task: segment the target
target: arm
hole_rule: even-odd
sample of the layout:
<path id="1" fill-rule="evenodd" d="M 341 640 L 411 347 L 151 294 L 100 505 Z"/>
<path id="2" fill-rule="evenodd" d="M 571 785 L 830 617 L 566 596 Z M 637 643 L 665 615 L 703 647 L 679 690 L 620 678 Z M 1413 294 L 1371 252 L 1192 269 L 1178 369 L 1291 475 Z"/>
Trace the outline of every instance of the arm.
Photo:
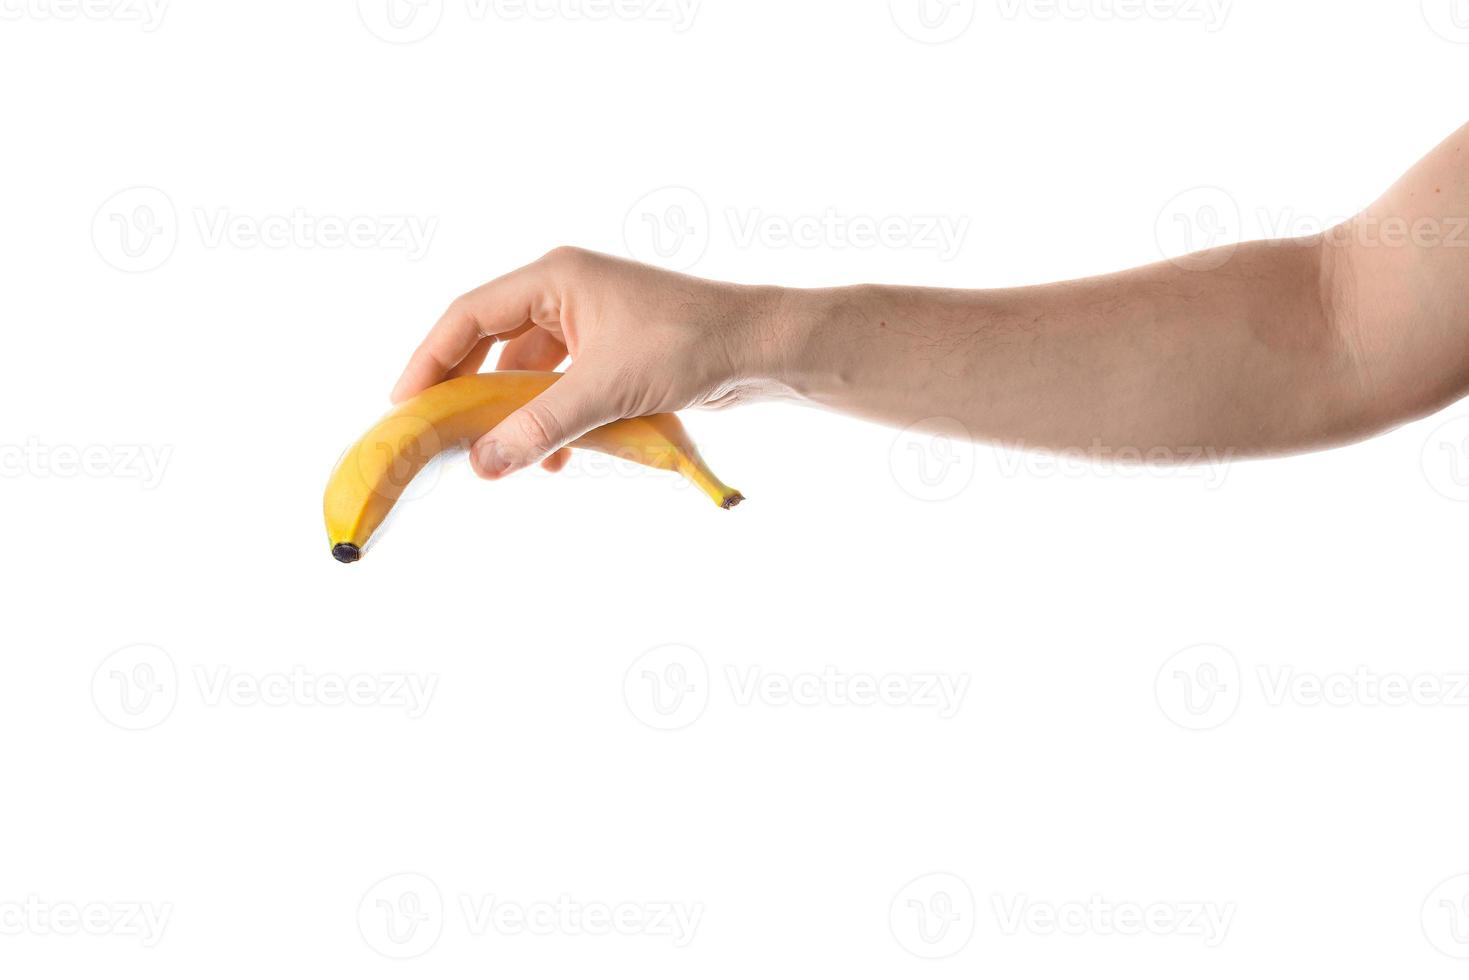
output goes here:
<path id="1" fill-rule="evenodd" d="M 1265 455 L 1341 444 L 1434 411 L 1469 391 L 1469 130 L 1467 126 L 1435 151 L 1366 213 L 1316 239 L 1250 243 L 1200 262 L 1167 263 L 1089 280 L 1007 290 L 945 290 L 874 286 L 802 291 L 715 283 L 565 248 L 458 299 L 421 344 L 393 394 L 398 401 L 447 376 L 478 370 L 497 338 L 509 337 L 499 367 L 548 370 L 573 357 L 565 378 L 477 442 L 472 456 L 477 472 L 493 478 L 543 459 L 554 469 L 565 456 L 556 451 L 589 429 L 617 418 L 773 396 L 789 396 L 898 426 L 942 416 L 957 418 L 978 438 L 1055 449 L 1212 449 L 1237 455 Z"/>

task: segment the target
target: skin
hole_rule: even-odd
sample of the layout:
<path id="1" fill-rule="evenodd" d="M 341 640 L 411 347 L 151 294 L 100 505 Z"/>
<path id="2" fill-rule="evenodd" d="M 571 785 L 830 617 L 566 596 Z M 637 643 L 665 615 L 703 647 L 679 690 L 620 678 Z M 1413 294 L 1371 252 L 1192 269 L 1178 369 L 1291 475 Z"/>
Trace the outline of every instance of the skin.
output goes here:
<path id="1" fill-rule="evenodd" d="M 571 358 L 565 377 L 475 443 L 470 457 L 477 473 L 494 479 L 539 462 L 552 471 L 565 464 L 566 444 L 590 429 L 616 419 L 765 398 L 791 398 L 900 427 L 942 417 L 958 419 L 976 439 L 1098 456 L 1156 450 L 1258 456 L 1304 451 L 1360 440 L 1451 404 L 1469 390 L 1469 129 L 1467 125 L 1430 154 L 1366 211 L 1322 236 L 1245 245 L 1098 278 L 1018 289 L 956 290 L 867 285 L 813 291 L 712 282 L 574 248 L 563 248 L 455 299 L 414 354 L 392 394 L 396 402 L 449 377 L 477 371 L 500 342 L 499 369 L 551 370 Z"/>

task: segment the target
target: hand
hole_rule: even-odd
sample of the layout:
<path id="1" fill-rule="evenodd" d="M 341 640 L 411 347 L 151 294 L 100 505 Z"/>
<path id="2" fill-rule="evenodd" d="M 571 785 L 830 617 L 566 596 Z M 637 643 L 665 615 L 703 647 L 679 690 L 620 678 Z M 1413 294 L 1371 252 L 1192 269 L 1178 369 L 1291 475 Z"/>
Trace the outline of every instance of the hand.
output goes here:
<path id="1" fill-rule="evenodd" d="M 479 476 L 495 479 L 537 462 L 553 472 L 565 465 L 568 444 L 591 429 L 616 420 L 695 407 L 722 407 L 744 399 L 765 386 L 761 349 L 767 346 L 780 291 L 771 288 L 741 286 L 698 279 L 575 248 L 558 248 L 534 263 L 477 288 L 455 300 L 416 350 L 391 395 L 397 403 L 443 380 L 477 372 L 497 342 L 505 342 L 497 366 L 502 370 L 555 370 L 569 354 L 572 362 L 561 379 L 473 444 L 470 461 Z"/>

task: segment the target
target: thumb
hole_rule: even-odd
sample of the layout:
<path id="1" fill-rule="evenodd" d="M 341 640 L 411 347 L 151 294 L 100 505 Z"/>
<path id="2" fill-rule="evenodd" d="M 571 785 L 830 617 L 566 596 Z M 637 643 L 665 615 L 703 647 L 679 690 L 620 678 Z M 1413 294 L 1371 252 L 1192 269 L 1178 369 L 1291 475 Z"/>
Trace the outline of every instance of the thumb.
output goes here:
<path id="1" fill-rule="evenodd" d="M 616 418 L 603 389 L 572 369 L 537 397 L 507 417 L 498 425 L 475 442 L 471 450 L 471 465 L 479 476 L 493 480 L 534 464 L 589 431 Z"/>

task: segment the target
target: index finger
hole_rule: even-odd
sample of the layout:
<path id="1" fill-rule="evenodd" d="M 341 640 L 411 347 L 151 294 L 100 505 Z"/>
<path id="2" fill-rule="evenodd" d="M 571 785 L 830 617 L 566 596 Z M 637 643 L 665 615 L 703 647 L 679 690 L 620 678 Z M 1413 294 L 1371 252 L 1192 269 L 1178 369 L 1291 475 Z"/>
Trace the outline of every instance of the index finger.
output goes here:
<path id="1" fill-rule="evenodd" d="M 413 354 L 391 393 L 391 400 L 396 404 L 447 378 L 483 338 L 505 337 L 531 327 L 542 288 L 542 278 L 533 272 L 534 266 L 528 266 L 483 285 L 456 299 L 435 324 Z"/>

